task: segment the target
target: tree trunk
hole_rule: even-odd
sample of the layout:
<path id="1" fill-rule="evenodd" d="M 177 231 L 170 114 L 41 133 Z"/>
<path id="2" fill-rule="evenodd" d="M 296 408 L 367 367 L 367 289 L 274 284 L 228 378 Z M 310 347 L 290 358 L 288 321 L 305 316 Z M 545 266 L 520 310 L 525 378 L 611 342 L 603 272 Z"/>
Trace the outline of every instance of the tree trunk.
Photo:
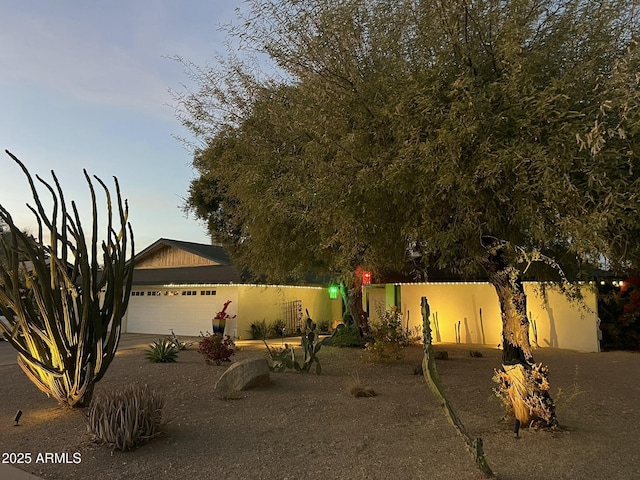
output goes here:
<path id="1" fill-rule="evenodd" d="M 345 312 L 343 316 L 343 321 L 346 325 L 353 324 L 357 327 L 361 336 L 369 333 L 368 314 L 363 308 L 362 303 L 362 284 L 355 278 L 349 287 L 347 287 L 344 282 L 340 284 L 340 291 L 345 309 Z"/>
<path id="2" fill-rule="evenodd" d="M 526 298 L 519 270 L 509 265 L 503 255 L 507 244 L 494 242 L 486 247 L 488 255 L 483 265 L 490 282 L 496 290 L 500 305 L 502 319 L 503 353 L 502 368 L 496 372 L 494 379 L 499 385 L 498 391 L 508 411 L 516 420 L 515 432 L 517 436 L 519 425 L 546 428 L 556 427 L 558 423 L 555 411 L 555 405 L 549 393 L 548 367 L 535 363 L 529 338 L 529 321 L 527 317 Z"/>
<path id="3" fill-rule="evenodd" d="M 355 324 L 358 328 L 361 336 L 365 336 L 369 333 L 368 314 L 364 309 L 362 303 L 363 298 L 362 293 L 362 285 L 354 285 L 350 290 L 349 296 L 350 306 L 350 312 Z"/>

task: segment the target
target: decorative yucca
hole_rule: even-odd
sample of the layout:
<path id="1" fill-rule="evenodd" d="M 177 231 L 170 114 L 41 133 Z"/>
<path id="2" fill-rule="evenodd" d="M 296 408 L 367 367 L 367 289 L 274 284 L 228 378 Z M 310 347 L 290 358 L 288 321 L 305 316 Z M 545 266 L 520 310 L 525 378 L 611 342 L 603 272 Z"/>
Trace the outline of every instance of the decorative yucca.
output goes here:
<path id="1" fill-rule="evenodd" d="M 166 423 L 163 418 L 164 399 L 147 386 L 131 385 L 124 388 L 96 396 L 89 407 L 88 420 L 88 431 L 96 442 L 104 444 L 121 451 L 131 450 L 156 437 L 162 433 Z"/>
<path id="2" fill-rule="evenodd" d="M 172 363 L 177 361 L 178 349 L 173 341 L 168 338 L 164 338 L 152 343 L 145 352 L 146 357 L 153 363 Z"/>

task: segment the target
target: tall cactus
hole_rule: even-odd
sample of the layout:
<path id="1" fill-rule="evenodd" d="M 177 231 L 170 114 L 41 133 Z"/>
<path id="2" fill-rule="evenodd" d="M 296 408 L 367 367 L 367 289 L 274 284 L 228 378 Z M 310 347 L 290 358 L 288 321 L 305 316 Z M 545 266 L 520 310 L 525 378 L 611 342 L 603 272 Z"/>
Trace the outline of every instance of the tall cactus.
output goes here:
<path id="1" fill-rule="evenodd" d="M 51 172 L 56 189 L 36 175 L 37 180 L 49 191 L 53 204 L 51 218 L 46 214 L 31 174 L 18 158 L 5 151 L 20 167 L 28 180 L 36 207 L 29 206 L 39 225 L 36 239 L 18 229 L 8 211 L 0 204 L 0 219 L 8 225 L 8 231 L 0 237 L 0 249 L 5 258 L 0 264 L 0 312 L 5 318 L 0 324 L 0 331 L 18 352 L 18 364 L 34 384 L 42 391 L 62 404 L 72 407 L 89 406 L 95 383 L 101 379 L 114 357 L 120 337 L 122 318 L 127 308 L 132 282 L 134 248 L 133 233 L 128 220 L 128 203 L 122 201 L 118 181 L 114 178 L 116 188 L 119 226 L 114 226 L 111 195 L 103 181 L 94 176 L 105 192 L 107 203 L 107 220 L 106 237 L 101 243 L 101 259 L 98 255 L 98 217 L 95 192 L 90 176 L 84 171 L 91 195 L 93 220 L 89 240 L 85 237 L 76 204 L 72 200 L 69 212 L 56 174 Z"/>

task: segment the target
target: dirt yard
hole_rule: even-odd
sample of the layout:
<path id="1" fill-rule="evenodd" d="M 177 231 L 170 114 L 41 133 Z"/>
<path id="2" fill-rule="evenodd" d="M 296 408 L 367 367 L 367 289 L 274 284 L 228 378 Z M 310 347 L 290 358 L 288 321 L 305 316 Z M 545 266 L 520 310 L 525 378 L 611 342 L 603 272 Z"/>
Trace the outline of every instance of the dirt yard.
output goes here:
<path id="1" fill-rule="evenodd" d="M 213 386 L 226 367 L 207 365 L 195 350 L 182 351 L 176 364 L 149 364 L 140 348 L 119 353 L 102 381 L 95 387 L 97 392 L 132 383 L 147 384 L 162 391 L 167 401 L 166 414 L 170 421 L 164 435 L 132 452 L 115 452 L 89 442 L 83 411 L 67 411 L 38 391 L 15 365 L 0 366 L 0 448 L 3 463 L 18 458 L 12 454 L 31 453 L 32 463 L 14 466 L 45 479 L 301 479 L 474 479 L 481 478 L 462 441 L 448 423 L 422 377 L 413 373 L 422 356 L 421 346 L 407 348 L 404 360 L 385 365 L 368 361 L 360 350 L 323 347 L 319 354 L 323 375 L 290 373 L 272 374 L 273 385 L 241 393 L 240 399 L 217 399 Z M 492 393 L 492 372 L 500 363 L 500 350 L 482 349 L 483 358 L 470 357 L 470 348 L 460 345 L 436 345 L 436 351 L 447 350 L 450 359 L 437 361 L 438 369 L 453 404 L 470 433 L 483 438 L 488 462 L 500 479 L 640 479 L 640 354 L 621 352 L 582 354 L 569 351 L 537 349 L 535 359 L 550 365 L 552 390 L 562 428 L 555 432 L 524 430 L 519 440 L 513 437 L 511 422 L 502 420 L 502 407 Z M 355 398 L 348 392 L 356 383 L 373 388 L 378 395 L 371 398 Z M 263 346 L 245 347 L 233 357 L 234 361 L 265 354 Z M 47 453 L 68 453 L 69 463 L 44 463 Z M 17 409 L 24 411 L 18 427 L 13 426 Z"/>

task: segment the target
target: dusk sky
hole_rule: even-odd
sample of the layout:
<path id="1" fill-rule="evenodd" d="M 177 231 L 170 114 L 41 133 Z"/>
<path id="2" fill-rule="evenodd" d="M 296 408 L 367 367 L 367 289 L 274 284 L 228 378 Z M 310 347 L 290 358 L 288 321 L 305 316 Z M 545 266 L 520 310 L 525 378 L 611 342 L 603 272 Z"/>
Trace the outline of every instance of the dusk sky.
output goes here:
<path id="1" fill-rule="evenodd" d="M 192 156 L 189 148 L 175 138 L 189 135 L 176 118 L 169 89 L 178 90 L 188 81 L 181 64 L 168 58 L 178 55 L 199 65 L 213 64 L 215 53 L 224 53 L 225 34 L 218 27 L 235 19 L 234 9 L 243 5 L 241 0 L 180 1 L 160 0 L 109 0 L 102 2 L 54 1 L 45 0 L 23 1 L 0 0 L 0 148 L 0 202 L 12 215 L 16 224 L 35 233 L 36 224 L 25 203 L 33 203 L 26 179 L 18 167 L 3 150 L 10 150 L 33 172 L 50 181 L 52 168 L 60 180 L 67 201 L 76 200 L 80 210 L 90 216 L 89 191 L 82 172 L 83 167 L 113 187 L 113 175 L 118 178 L 123 196 L 129 200 L 130 218 L 138 252 L 161 237 L 187 241 L 208 242 L 203 226 L 193 218 L 187 218 L 180 208 L 194 174 L 190 165 Z M 106 212 L 104 197 L 99 195 L 98 213 Z M 46 197 L 46 189 L 40 188 L 41 196 Z"/>

